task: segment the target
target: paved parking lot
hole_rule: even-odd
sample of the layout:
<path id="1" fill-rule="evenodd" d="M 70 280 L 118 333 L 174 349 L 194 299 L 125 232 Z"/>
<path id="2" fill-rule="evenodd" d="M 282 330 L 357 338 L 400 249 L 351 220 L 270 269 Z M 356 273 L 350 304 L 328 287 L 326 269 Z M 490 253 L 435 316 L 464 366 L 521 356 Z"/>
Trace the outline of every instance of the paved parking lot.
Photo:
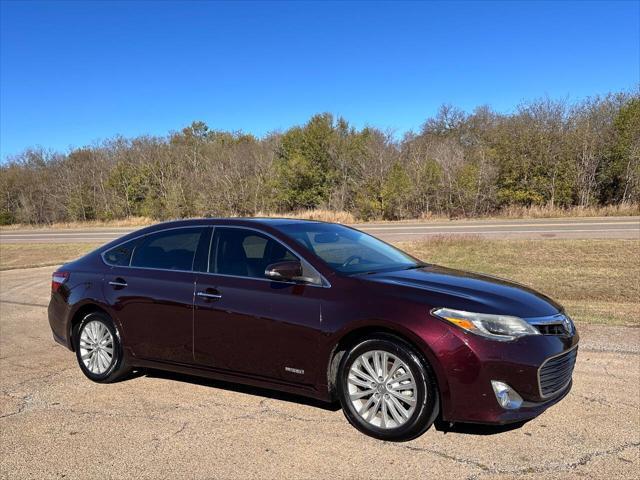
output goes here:
<path id="1" fill-rule="evenodd" d="M 349 425 L 339 410 L 294 397 L 182 376 L 149 374 L 110 385 L 93 384 L 82 375 L 72 354 L 52 341 L 46 316 L 51 268 L 0 271 L 0 478 L 317 478 L 586 478 L 638 478 L 640 466 L 640 328 L 579 326 L 582 337 L 573 390 L 561 403 L 521 428 L 500 433 L 484 429 L 444 433 L 433 428 L 420 438 L 408 443 L 386 443 L 363 436 Z"/>

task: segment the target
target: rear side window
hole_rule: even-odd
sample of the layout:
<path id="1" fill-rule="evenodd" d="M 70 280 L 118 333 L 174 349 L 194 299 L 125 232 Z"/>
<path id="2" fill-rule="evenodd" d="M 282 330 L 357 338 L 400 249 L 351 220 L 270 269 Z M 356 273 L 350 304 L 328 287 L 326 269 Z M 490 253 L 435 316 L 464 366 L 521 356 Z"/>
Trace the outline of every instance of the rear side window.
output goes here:
<path id="1" fill-rule="evenodd" d="M 204 228 L 184 228 L 182 229 L 174 229 L 149 235 L 143 239 L 142 243 L 136 248 L 131 262 L 131 266 L 136 267 L 192 271 L 194 256 L 201 238 L 206 229 Z"/>
<path id="2" fill-rule="evenodd" d="M 106 263 L 113 266 L 129 266 L 132 254 L 135 247 L 138 242 L 138 239 L 135 239 L 120 245 L 119 245 L 104 253 L 103 257 Z"/>

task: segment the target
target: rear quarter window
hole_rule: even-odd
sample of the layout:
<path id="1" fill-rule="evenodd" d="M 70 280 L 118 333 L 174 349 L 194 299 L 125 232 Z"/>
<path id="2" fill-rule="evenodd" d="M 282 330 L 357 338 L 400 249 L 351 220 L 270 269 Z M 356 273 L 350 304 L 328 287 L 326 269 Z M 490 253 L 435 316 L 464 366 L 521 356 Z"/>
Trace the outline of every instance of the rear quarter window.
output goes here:
<path id="1" fill-rule="evenodd" d="M 133 252 L 137 243 L 138 243 L 138 239 L 136 239 L 117 246 L 109 250 L 102 255 L 106 263 L 113 266 L 129 266 Z"/>

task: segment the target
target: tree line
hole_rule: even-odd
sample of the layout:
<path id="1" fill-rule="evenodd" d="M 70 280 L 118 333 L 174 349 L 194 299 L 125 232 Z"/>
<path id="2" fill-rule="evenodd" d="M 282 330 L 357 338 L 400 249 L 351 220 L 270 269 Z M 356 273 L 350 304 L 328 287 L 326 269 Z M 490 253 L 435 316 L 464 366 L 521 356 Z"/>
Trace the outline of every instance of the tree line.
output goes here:
<path id="1" fill-rule="evenodd" d="M 359 219 L 404 219 L 434 214 L 452 217 L 469 217 L 490 214 L 511 206 L 585 207 L 640 202 L 640 97 L 639 93 L 615 93 L 571 103 L 546 98 L 523 103 L 510 114 L 501 114 L 484 105 L 469 113 L 445 104 L 416 131 L 397 139 L 391 132 L 369 127 L 357 129 L 342 118 L 326 113 L 313 116 L 306 124 L 260 138 L 244 133 L 213 130 L 201 121 L 163 137 L 112 138 L 97 145 L 74 149 L 65 154 L 32 147 L 0 164 L 0 223 L 38 224 L 69 221 L 106 220 L 140 216 L 162 219 L 201 216 L 247 216 L 262 213 L 285 213 L 317 208 L 349 212 Z"/>

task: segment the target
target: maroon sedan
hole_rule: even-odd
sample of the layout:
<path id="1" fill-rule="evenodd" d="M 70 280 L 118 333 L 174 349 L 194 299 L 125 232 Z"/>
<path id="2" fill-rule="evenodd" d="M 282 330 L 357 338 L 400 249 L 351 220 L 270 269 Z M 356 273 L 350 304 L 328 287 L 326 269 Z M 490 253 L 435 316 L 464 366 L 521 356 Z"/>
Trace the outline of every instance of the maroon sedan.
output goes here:
<path id="1" fill-rule="evenodd" d="M 369 235 L 338 224 L 284 219 L 204 219 L 163 223 L 123 236 L 53 273 L 49 319 L 55 340 L 75 352 L 82 372 L 94 382 L 111 382 L 135 368 L 163 369 L 285 391 L 330 402 L 339 399 L 347 419 L 363 433 L 385 440 L 407 440 L 422 434 L 435 421 L 504 424 L 532 419 L 564 397 L 570 389 L 579 339 L 572 322 L 559 304 L 527 287 L 495 278 L 424 263 Z"/>

